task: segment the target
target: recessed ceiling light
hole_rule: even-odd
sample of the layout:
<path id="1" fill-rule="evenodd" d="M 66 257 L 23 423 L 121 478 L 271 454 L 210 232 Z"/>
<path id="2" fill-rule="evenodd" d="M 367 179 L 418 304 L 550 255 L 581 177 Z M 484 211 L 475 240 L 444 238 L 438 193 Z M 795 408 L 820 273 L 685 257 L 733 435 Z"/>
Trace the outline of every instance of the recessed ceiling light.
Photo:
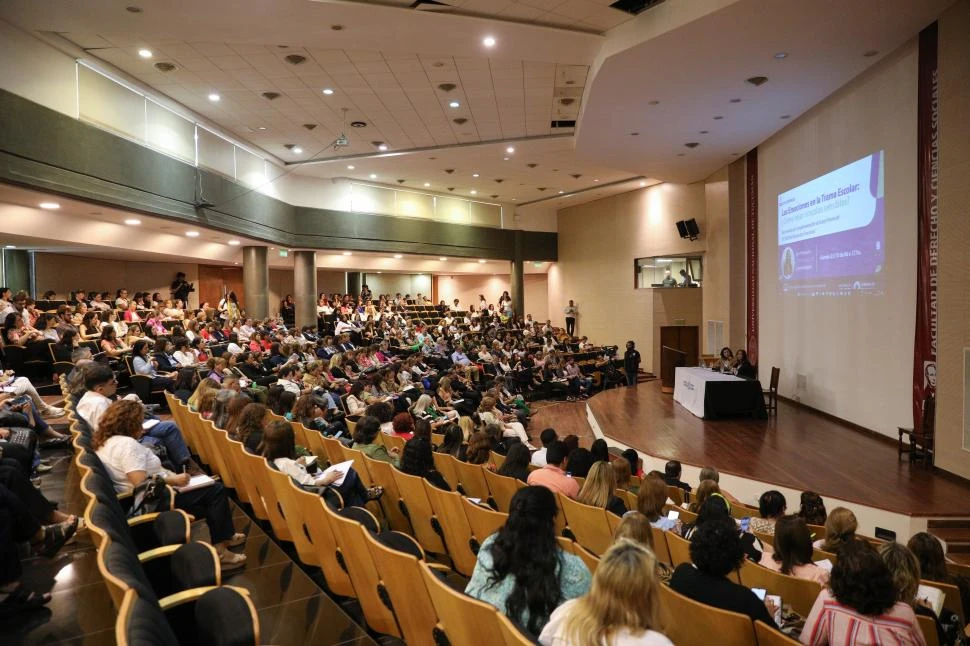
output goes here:
<path id="1" fill-rule="evenodd" d="M 481 264 L 483 264 L 487 262 L 485 259 L 480 259 L 477 261 Z"/>
<path id="2" fill-rule="evenodd" d="M 504 157 L 503 160 L 505 161 L 507 161 L 511 158 L 507 157 Z"/>
<path id="3" fill-rule="evenodd" d="M 16 246 L 11 244 L 7 244 L 9 245 L 5 245 L 5 248 L 10 249 L 16 249 Z"/>
<path id="4" fill-rule="evenodd" d="M 240 241 L 238 240 L 233 239 L 228 241 L 227 244 L 231 246 L 236 246 L 240 245 Z"/>
<path id="5" fill-rule="evenodd" d="M 369 177 L 371 179 L 377 179 L 377 175 L 375 174 L 370 174 Z"/>
<path id="6" fill-rule="evenodd" d="M 59 204 L 55 202 L 43 202 L 39 204 L 40 208 L 47 210 L 55 210 L 60 208 Z"/>
<path id="7" fill-rule="evenodd" d="M 382 271 L 378 271 L 375 273 L 379 274 L 382 274 Z"/>
<path id="8" fill-rule="evenodd" d="M 640 133 L 638 132 L 632 132 L 631 131 L 630 136 L 639 136 Z"/>
<path id="9" fill-rule="evenodd" d="M 476 195 L 477 193 L 477 191 L 475 190 L 471 190 L 470 193 L 472 195 Z"/>
<path id="10" fill-rule="evenodd" d="M 424 187 L 430 187 L 431 185 L 430 183 L 426 182 L 422 185 L 424 185 Z"/>
<path id="11" fill-rule="evenodd" d="M 378 150 L 383 152 L 388 150 L 388 145 L 383 143 L 378 145 Z"/>
<path id="12" fill-rule="evenodd" d="M 267 130 L 267 127 L 263 126 L 259 126 L 258 125 L 257 130 L 263 131 Z"/>
<path id="13" fill-rule="evenodd" d="M 457 101 L 452 101 L 449 103 L 449 107 L 454 108 L 458 108 L 460 107 L 460 103 Z"/>
<path id="14" fill-rule="evenodd" d="M 478 173 L 474 173 L 473 172 L 472 177 L 477 178 L 481 175 Z"/>
<path id="15" fill-rule="evenodd" d="M 275 247 L 269 247 L 269 250 L 275 250 Z"/>
<path id="16" fill-rule="evenodd" d="M 515 148 L 511 146 L 510 146 L 506 148 L 506 153 L 511 154 L 512 154 L 515 152 Z"/>
<path id="17" fill-rule="evenodd" d="M 188 237 L 199 237 L 200 233 L 198 231 L 190 230 L 191 231 L 186 231 L 185 234 Z"/>
<path id="18" fill-rule="evenodd" d="M 292 149 L 293 154 L 294 153 L 297 154 L 301 154 L 303 153 L 303 149 L 300 147 L 297 146 Z"/>
<path id="19" fill-rule="evenodd" d="M 732 103 L 739 103 L 743 100 L 739 98 L 733 98 L 729 100 Z"/>
<path id="20" fill-rule="evenodd" d="M 330 88 L 324 88 L 321 92 L 325 95 L 332 95 L 334 94 L 334 90 Z"/>
<path id="21" fill-rule="evenodd" d="M 347 168 L 349 170 L 354 170 L 355 168 L 355 166 L 353 165 L 348 165 Z"/>
<path id="22" fill-rule="evenodd" d="M 645 181 L 642 181 L 638 183 L 640 187 L 644 187 L 646 186 L 646 182 Z"/>
<path id="23" fill-rule="evenodd" d="M 344 251 L 342 255 L 347 256 L 351 256 L 352 254 L 352 252 L 350 251 Z"/>
<path id="24" fill-rule="evenodd" d="M 496 43 L 496 39 L 495 38 L 491 36 L 487 36 L 482 41 L 484 46 L 489 48 L 494 47 Z"/>
<path id="25" fill-rule="evenodd" d="M 557 193 L 561 195 L 564 194 L 564 191 L 561 190 Z"/>
<path id="26" fill-rule="evenodd" d="M 400 259 L 404 257 L 403 256 L 402 254 L 394 254 L 394 256 L 392 256 L 396 259 Z"/>
<path id="27" fill-rule="evenodd" d="M 208 99 L 212 102 L 216 102 L 220 101 L 221 97 L 218 93 L 211 93 L 208 95 Z"/>
<path id="28" fill-rule="evenodd" d="M 439 259 L 438 260 L 443 262 L 446 261 L 447 261 L 447 257 L 439 257 Z"/>
<path id="29" fill-rule="evenodd" d="M 124 224 L 132 226 L 136 226 L 141 224 L 141 220 L 132 218 L 124 220 Z"/>
<path id="30" fill-rule="evenodd" d="M 146 59 L 147 59 L 151 58 L 153 54 L 151 50 L 143 48 L 138 50 L 138 54 L 141 58 Z"/>
<path id="31" fill-rule="evenodd" d="M 595 182 L 599 182 L 601 180 L 597 179 L 592 180 Z"/>
<path id="32" fill-rule="evenodd" d="M 789 55 L 788 54 L 787 52 L 777 52 L 772 56 L 776 59 L 780 60 L 785 58 Z"/>

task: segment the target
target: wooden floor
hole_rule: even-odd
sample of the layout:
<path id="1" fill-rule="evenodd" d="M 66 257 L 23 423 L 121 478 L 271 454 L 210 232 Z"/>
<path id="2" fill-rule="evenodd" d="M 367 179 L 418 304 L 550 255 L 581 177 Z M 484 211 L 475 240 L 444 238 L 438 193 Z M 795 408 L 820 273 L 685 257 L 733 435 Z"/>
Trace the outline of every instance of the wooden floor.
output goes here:
<path id="1" fill-rule="evenodd" d="M 726 473 L 802 490 L 812 489 L 824 495 L 902 514 L 933 517 L 956 516 L 970 517 L 970 484 L 911 464 L 905 457 L 899 459 L 895 445 L 780 400 L 778 414 L 766 421 L 749 419 L 706 421 L 696 417 L 661 392 L 659 380 L 631 388 L 616 388 L 596 395 L 586 402 L 605 436 L 654 456 L 699 466 L 711 465 Z M 560 435 L 576 433 L 587 447 L 591 438 L 584 402 L 556 404 L 538 412 L 529 427 L 534 436 L 547 427 L 556 428 Z"/>

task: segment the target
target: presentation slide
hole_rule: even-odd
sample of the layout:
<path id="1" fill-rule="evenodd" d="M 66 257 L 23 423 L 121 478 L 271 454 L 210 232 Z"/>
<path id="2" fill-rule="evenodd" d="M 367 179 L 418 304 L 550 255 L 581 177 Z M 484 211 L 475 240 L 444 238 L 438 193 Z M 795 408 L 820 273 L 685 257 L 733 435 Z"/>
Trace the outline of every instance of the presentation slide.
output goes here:
<path id="1" fill-rule="evenodd" d="M 783 193 L 778 196 L 778 269 L 780 290 L 800 296 L 825 296 L 880 295 L 884 293 L 885 251 L 884 152 L 879 151 L 839 168 Z"/>

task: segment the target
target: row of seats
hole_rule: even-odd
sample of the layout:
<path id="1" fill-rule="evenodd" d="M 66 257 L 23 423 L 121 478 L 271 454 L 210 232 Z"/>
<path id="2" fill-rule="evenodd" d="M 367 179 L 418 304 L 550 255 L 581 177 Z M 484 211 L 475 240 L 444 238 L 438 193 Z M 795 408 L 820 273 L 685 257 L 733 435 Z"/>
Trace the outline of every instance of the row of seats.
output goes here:
<path id="1" fill-rule="evenodd" d="M 192 516 L 174 508 L 127 518 L 134 501 L 133 496 L 116 494 L 111 478 L 91 446 L 91 430 L 74 412 L 68 404 L 75 454 L 73 466 L 81 490 L 87 499 L 84 518 L 97 553 L 97 564 L 119 616 L 116 626 L 116 640 L 119 645 L 184 646 L 199 644 L 243 646 L 259 644 L 259 629 L 255 609 L 245 589 L 222 585 L 220 560 L 212 544 L 190 540 Z M 170 501 L 175 493 L 169 490 Z"/>

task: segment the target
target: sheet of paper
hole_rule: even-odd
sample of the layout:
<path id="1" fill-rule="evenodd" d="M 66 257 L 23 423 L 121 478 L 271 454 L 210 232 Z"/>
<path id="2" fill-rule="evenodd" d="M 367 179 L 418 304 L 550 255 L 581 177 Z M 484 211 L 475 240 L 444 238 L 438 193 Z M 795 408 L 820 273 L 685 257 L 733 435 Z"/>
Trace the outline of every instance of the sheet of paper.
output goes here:
<path id="1" fill-rule="evenodd" d="M 210 486 L 215 483 L 214 479 L 204 474 L 191 476 L 189 483 L 183 487 L 176 487 L 177 492 L 186 492 L 205 487 Z"/>
<path id="2" fill-rule="evenodd" d="M 149 420 L 144 420 L 142 426 L 144 430 L 149 430 L 159 423 L 160 420 L 156 419 L 147 419 Z"/>
<path id="3" fill-rule="evenodd" d="M 325 476 L 333 472 L 337 472 L 341 474 L 338 479 L 330 484 L 333 486 L 342 486 L 347 474 L 353 466 L 353 460 L 349 460 L 347 461 L 332 465 L 325 470 L 323 472 L 320 477 L 321 479 Z"/>
<path id="4" fill-rule="evenodd" d="M 943 606 L 944 598 L 944 593 L 937 588 L 919 584 L 916 596 L 917 600 L 924 600 L 928 602 L 934 611 L 938 616 Z"/>

